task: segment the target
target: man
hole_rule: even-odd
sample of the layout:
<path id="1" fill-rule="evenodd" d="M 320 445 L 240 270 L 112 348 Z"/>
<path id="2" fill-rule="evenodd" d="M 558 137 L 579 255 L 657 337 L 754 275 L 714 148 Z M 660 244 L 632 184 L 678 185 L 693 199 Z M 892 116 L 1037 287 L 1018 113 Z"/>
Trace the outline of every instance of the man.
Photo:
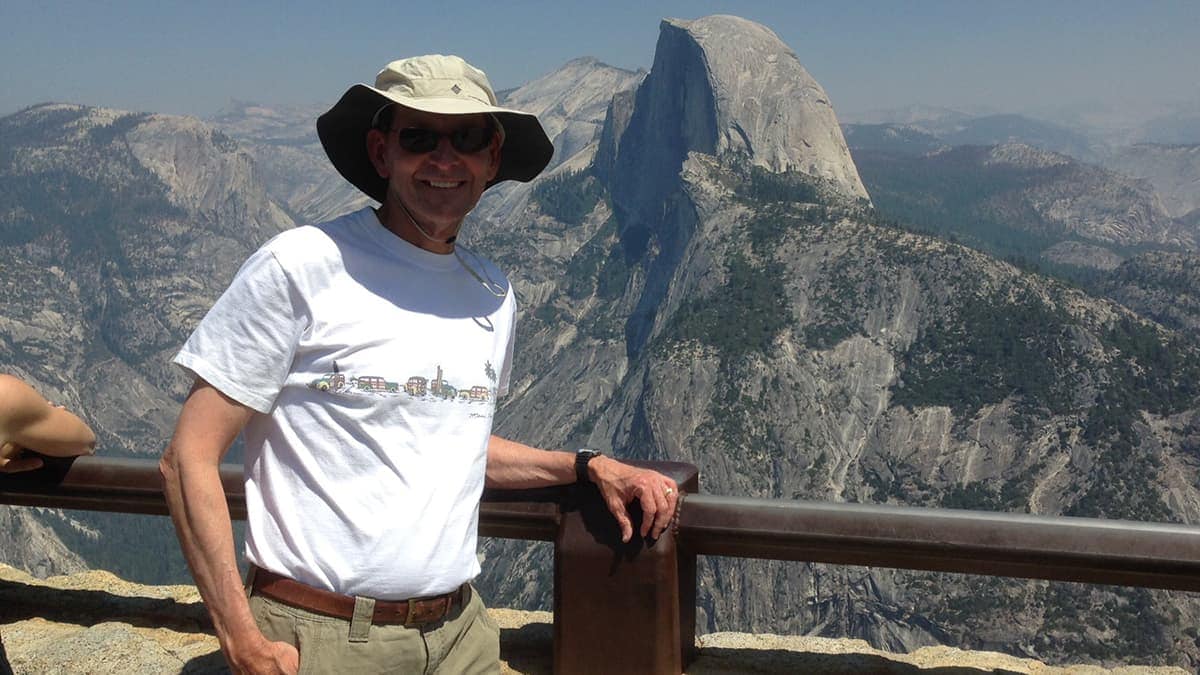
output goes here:
<path id="1" fill-rule="evenodd" d="M 322 144 L 338 172 L 381 204 L 320 225 L 296 228 L 273 239 L 250 258 L 175 359 L 197 377 L 161 464 L 168 501 L 183 549 L 230 663 L 238 672 L 295 672 L 301 662 L 307 672 L 495 672 L 498 668 L 498 632 L 468 582 L 479 573 L 476 551 L 478 504 L 483 485 L 520 489 L 592 479 L 629 540 L 633 533 L 625 505 L 637 499 L 645 515 L 641 535 L 658 537 L 674 513 L 677 487 L 671 479 L 593 454 L 544 451 L 490 435 L 496 400 L 509 386 L 515 301 L 507 280 L 495 266 L 454 243 L 463 221 L 486 188 L 506 179 L 529 181 L 548 164 L 553 148 L 535 116 L 498 107 L 486 75 L 457 57 L 427 56 L 393 62 L 380 72 L 375 87 L 355 85 L 317 123 Z M 246 440 L 247 557 L 252 565 L 248 602 L 236 568 L 230 521 L 217 470 L 220 459 L 243 428 Z"/>

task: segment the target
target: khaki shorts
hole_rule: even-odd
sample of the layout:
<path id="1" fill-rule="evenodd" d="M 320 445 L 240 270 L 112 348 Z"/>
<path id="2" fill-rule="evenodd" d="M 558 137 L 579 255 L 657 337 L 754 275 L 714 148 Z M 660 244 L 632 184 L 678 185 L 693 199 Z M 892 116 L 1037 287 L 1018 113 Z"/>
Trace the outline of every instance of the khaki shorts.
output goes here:
<path id="1" fill-rule="evenodd" d="M 261 595 L 252 595 L 250 600 L 251 611 L 258 625 L 269 640 L 291 643 L 300 651 L 300 674 L 327 673 L 341 675 L 365 673 L 410 673 L 450 675 L 500 672 L 499 630 L 472 586 L 469 603 L 442 620 L 419 627 L 406 627 L 402 625 L 371 625 L 364 640 L 350 641 L 351 621 L 302 610 Z"/>

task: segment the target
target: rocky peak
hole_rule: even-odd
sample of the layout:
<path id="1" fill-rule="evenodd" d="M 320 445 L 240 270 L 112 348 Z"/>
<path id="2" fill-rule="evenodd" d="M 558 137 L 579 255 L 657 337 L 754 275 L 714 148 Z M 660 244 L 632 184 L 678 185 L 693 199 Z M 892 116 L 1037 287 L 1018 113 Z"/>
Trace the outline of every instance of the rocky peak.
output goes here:
<path id="1" fill-rule="evenodd" d="M 607 109 L 614 96 L 619 97 L 634 89 L 647 74 L 643 71 L 628 71 L 608 65 L 589 56 L 567 62 L 556 70 L 515 89 L 499 92 L 500 105 L 537 114 L 541 125 L 554 144 L 554 156 L 544 174 L 532 183 L 519 183 L 507 181 L 486 192 L 471 217 L 474 222 L 488 222 L 488 229 L 512 227 L 523 233 L 529 225 L 526 209 L 530 190 L 540 180 L 586 169 L 594 159 L 607 117 Z"/>
<path id="2" fill-rule="evenodd" d="M 1105 166 L 1133 177 L 1147 180 L 1161 196 L 1165 207 L 1170 215 L 1177 218 L 1183 218 L 1191 214 L 1193 219 L 1200 215 L 1200 144 L 1182 145 L 1138 144 L 1120 150 L 1103 159 Z M 1200 234 L 1200 228 L 1194 228 L 1195 233 Z"/>
<path id="3" fill-rule="evenodd" d="M 238 139 L 268 142 L 317 143 L 315 119 L 330 107 L 327 103 L 304 105 L 280 105 L 238 100 L 231 101 L 208 121 L 230 135 Z"/>
<path id="4" fill-rule="evenodd" d="M 598 139 L 608 105 L 615 93 L 634 88 L 646 74 L 640 71 L 635 72 L 609 66 L 593 58 L 588 57 L 573 60 L 556 70 L 513 91 L 504 100 L 504 105 L 536 114 L 555 146 L 555 155 L 552 161 L 552 167 L 568 161 Z M 592 157 L 589 151 L 587 161 Z"/>
<path id="5" fill-rule="evenodd" d="M 868 197 L 849 152 L 828 96 L 779 37 L 765 26 L 733 16 L 712 16 L 690 21 L 669 18 L 662 22 L 653 67 L 639 91 L 627 134 L 621 138 L 619 154 L 628 160 L 618 163 L 616 183 L 639 183 L 646 189 L 659 190 L 663 180 L 672 180 L 688 152 L 739 156 L 772 172 L 797 171 L 828 180 L 851 197 Z M 646 147 L 645 157 L 629 150 Z"/>
<path id="6" fill-rule="evenodd" d="M 1009 165 L 1017 168 L 1030 169 L 1041 169 L 1068 165 L 1074 163 L 1073 159 L 1065 155 L 1044 150 L 1022 143 L 1007 143 L 993 147 L 988 155 L 984 165 Z"/>
<path id="7" fill-rule="evenodd" d="M 136 182 L 190 216 L 189 223 L 200 217 L 215 228 L 263 239 L 294 225 L 290 217 L 268 198 L 249 154 L 227 135 L 194 117 L 142 113 L 63 103 L 37 105 L 0 120 L 0 137 L 8 153 L 0 166 L 0 178 L 39 181 L 38 176 L 70 174 L 111 190 L 124 189 Z M 148 218 L 146 208 L 135 208 L 126 203 L 137 218 Z M 42 214 L 35 219 L 43 223 L 54 220 Z"/>
<path id="8" fill-rule="evenodd" d="M 610 101 L 617 95 L 635 88 L 645 76 L 644 71 L 630 71 L 607 65 L 592 57 L 574 59 L 553 71 L 516 89 L 500 93 L 501 105 L 536 114 L 555 148 L 553 158 L 544 176 L 585 169 L 595 156 Z M 532 185 L 510 181 L 487 191 L 474 216 L 481 220 L 503 221 L 515 216 L 524 221 L 521 211 Z"/>

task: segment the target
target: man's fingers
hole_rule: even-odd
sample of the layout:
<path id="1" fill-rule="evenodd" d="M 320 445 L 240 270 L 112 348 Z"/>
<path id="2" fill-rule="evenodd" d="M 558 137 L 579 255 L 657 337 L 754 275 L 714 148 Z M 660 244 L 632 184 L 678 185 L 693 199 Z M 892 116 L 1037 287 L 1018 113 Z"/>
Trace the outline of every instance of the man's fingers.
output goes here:
<path id="1" fill-rule="evenodd" d="M 299 669 L 299 652 L 292 644 L 279 642 L 281 643 L 276 643 L 279 654 L 279 658 L 282 668 L 285 673 L 298 673 Z"/>
<path id="2" fill-rule="evenodd" d="M 664 529 L 669 518 L 669 514 L 666 487 L 661 485 L 656 478 L 649 489 L 653 499 L 653 509 L 646 509 L 646 515 L 643 527 L 643 536 L 658 538 Z"/>
<path id="3" fill-rule="evenodd" d="M 657 498 L 653 487 L 644 488 L 639 491 L 638 498 L 642 508 L 643 515 L 640 533 L 643 538 L 650 534 L 658 508 Z"/>
<path id="4" fill-rule="evenodd" d="M 670 484 L 664 487 L 661 493 L 661 500 L 660 509 L 655 518 L 654 538 L 659 538 L 666 530 L 669 527 L 674 514 L 678 496 L 678 489 L 673 480 Z"/>
<path id="5" fill-rule="evenodd" d="M 619 525 L 621 532 L 622 543 L 627 543 L 632 537 L 632 524 L 627 512 L 625 505 L 619 497 L 614 496 L 606 498 L 607 506 Z"/>

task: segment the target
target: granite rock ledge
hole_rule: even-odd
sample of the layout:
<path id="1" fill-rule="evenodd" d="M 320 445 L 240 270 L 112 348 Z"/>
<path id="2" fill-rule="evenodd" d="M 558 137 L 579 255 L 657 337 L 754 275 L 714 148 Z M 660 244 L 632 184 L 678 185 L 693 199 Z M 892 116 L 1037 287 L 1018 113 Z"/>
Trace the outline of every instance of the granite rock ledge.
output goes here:
<path id="1" fill-rule="evenodd" d="M 16 675 L 39 673 L 178 673 L 199 674 L 228 672 L 196 589 L 191 586 L 151 587 L 130 583 L 102 570 L 40 580 L 9 566 L 0 564 L 0 634 L 8 661 Z M 865 641 L 788 636 L 717 633 L 699 637 L 700 656 L 687 672 L 693 675 L 748 673 L 765 674 L 806 672 L 835 673 L 1000 673 L 1093 675 L 1105 673 L 1136 674 L 1184 673 L 1182 669 L 1128 666 L 1110 670 L 1094 666 L 1052 667 L 1037 661 L 995 653 L 971 652 L 945 647 L 926 647 L 909 654 L 893 654 L 870 648 Z M 502 629 L 503 673 L 551 674 L 552 617 L 550 613 L 493 609 L 491 613 Z"/>

